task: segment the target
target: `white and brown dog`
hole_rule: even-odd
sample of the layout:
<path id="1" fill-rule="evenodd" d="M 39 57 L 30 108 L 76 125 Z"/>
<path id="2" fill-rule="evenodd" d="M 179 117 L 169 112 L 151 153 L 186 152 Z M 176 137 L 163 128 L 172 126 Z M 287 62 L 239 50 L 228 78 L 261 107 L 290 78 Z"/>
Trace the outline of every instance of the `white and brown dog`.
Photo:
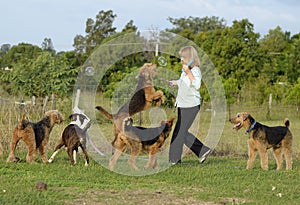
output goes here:
<path id="1" fill-rule="evenodd" d="M 88 130 L 90 126 L 88 117 L 83 114 L 74 113 L 76 114 L 70 114 L 69 118 L 71 121 L 69 125 L 65 128 L 62 134 L 62 136 L 59 143 L 56 147 L 53 154 L 52 155 L 49 160 L 49 163 L 51 163 L 56 155 L 63 146 L 67 147 L 67 152 L 70 159 L 72 165 L 76 165 L 76 155 L 78 151 L 78 149 L 80 146 L 85 156 L 86 161 L 85 162 L 85 166 L 87 166 L 89 162 L 89 157 L 87 153 L 86 147 L 86 143 L 87 131 Z"/>

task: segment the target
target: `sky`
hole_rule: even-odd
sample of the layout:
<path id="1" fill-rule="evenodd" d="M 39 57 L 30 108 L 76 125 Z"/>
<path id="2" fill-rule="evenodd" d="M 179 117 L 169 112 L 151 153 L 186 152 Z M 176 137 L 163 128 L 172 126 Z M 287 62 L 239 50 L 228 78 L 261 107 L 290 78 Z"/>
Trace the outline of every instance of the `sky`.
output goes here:
<path id="1" fill-rule="evenodd" d="M 8 0 L 1 0 L 0 15 L 0 45 L 7 44 L 16 45 L 22 42 L 40 46 L 45 38 L 51 38 L 55 51 L 66 51 L 73 50 L 73 40 L 76 35 L 81 35 L 85 36 L 85 23 L 88 18 L 95 19 L 97 14 L 102 10 L 112 10 L 117 16 L 114 21 L 113 25 L 120 32 L 131 19 L 140 31 L 153 29 L 163 30 L 167 28 L 171 28 L 174 26 L 166 19 L 169 17 L 175 18 L 194 17 L 207 17 L 215 16 L 226 20 L 226 25 L 231 26 L 234 20 L 248 19 L 254 26 L 254 31 L 260 33 L 261 37 L 267 34 L 270 29 L 274 29 L 279 25 L 283 31 L 289 31 L 292 35 L 300 33 L 300 1 L 296 0 Z"/>

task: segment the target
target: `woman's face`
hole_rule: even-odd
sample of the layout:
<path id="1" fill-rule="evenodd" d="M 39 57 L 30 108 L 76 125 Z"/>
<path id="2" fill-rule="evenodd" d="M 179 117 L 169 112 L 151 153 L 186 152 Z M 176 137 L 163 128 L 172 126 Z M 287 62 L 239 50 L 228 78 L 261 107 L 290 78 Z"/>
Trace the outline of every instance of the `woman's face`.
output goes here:
<path id="1" fill-rule="evenodd" d="M 186 59 L 183 57 L 179 58 L 181 59 L 181 63 L 183 64 L 187 64 Z"/>

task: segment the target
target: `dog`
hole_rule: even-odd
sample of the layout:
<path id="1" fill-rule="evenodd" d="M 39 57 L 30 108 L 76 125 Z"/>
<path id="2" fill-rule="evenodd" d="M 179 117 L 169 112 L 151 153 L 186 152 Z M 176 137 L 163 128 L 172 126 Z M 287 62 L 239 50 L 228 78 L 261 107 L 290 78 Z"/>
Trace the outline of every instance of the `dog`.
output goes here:
<path id="1" fill-rule="evenodd" d="M 122 129 L 123 120 L 128 117 L 130 117 L 137 113 L 147 109 L 151 107 L 154 101 L 156 106 L 159 106 L 164 103 L 164 95 L 162 91 L 158 90 L 156 91 L 153 85 L 153 78 L 157 73 L 156 64 L 150 63 L 145 63 L 140 69 L 137 77 L 139 80 L 135 92 L 130 100 L 121 107 L 116 114 L 113 115 L 100 106 L 96 106 L 96 109 L 100 111 L 107 119 L 113 120 L 114 126 L 114 139 L 112 145 L 114 144 L 117 137 L 119 133 Z"/>
<path id="2" fill-rule="evenodd" d="M 15 157 L 14 153 L 18 143 L 22 138 L 26 144 L 28 148 L 28 152 L 26 156 L 26 161 L 29 163 L 34 163 L 36 159 L 37 155 L 37 149 L 39 150 L 43 164 L 48 162 L 47 155 L 47 146 L 49 139 L 51 131 L 55 124 L 61 124 L 64 120 L 64 116 L 57 110 L 51 110 L 44 113 L 43 119 L 38 122 L 31 122 L 25 119 L 25 113 L 23 114 L 21 119 L 19 123 L 14 130 L 12 138 L 10 152 L 6 162 L 14 162 L 20 158 Z"/>
<path id="3" fill-rule="evenodd" d="M 88 130 L 91 124 L 87 124 L 84 128 L 81 128 L 87 118 L 85 115 L 76 113 L 70 115 L 69 118 L 71 121 L 69 125 L 65 128 L 62 134 L 60 141 L 56 147 L 53 154 L 52 155 L 48 161 L 50 164 L 54 159 L 54 158 L 59 151 L 63 146 L 67 147 L 67 152 L 71 162 L 71 166 L 76 164 L 76 154 L 78 151 L 79 146 L 82 150 L 85 156 L 85 166 L 88 166 L 89 162 L 89 157 L 87 153 L 86 146 L 87 129 Z"/>
<path id="4" fill-rule="evenodd" d="M 275 159 L 276 157 L 277 169 L 278 170 L 282 169 L 282 151 L 286 161 L 286 170 L 292 170 L 292 141 L 293 137 L 291 132 L 289 129 L 290 122 L 287 118 L 283 121 L 285 126 L 280 126 L 270 127 L 262 124 L 258 122 L 247 112 L 242 112 L 244 113 L 239 113 L 234 117 L 230 119 L 230 122 L 234 124 L 233 129 L 238 130 L 243 127 L 246 129 L 249 135 L 248 144 L 248 152 L 249 158 L 247 164 L 247 169 L 251 169 L 256 156 L 257 150 L 259 154 L 261 159 L 261 168 L 268 171 L 268 160 L 267 149 L 273 148 Z"/>
<path id="5" fill-rule="evenodd" d="M 158 169 L 158 165 L 156 155 L 161 147 L 162 147 L 165 141 L 168 137 L 172 129 L 172 126 L 175 118 L 169 119 L 171 120 L 161 122 L 161 126 L 152 128 L 148 128 L 137 126 L 133 126 L 133 119 L 129 117 L 124 120 L 124 131 L 119 133 L 115 141 L 114 146 L 116 150 L 112 157 L 110 158 L 109 165 L 109 169 L 112 170 L 121 154 L 127 149 L 125 148 L 130 148 L 131 156 L 128 162 L 132 170 L 139 170 L 135 164 L 135 158 L 139 155 L 142 150 L 148 152 L 149 158 L 148 162 L 143 169 L 147 169 L 151 168 Z"/>

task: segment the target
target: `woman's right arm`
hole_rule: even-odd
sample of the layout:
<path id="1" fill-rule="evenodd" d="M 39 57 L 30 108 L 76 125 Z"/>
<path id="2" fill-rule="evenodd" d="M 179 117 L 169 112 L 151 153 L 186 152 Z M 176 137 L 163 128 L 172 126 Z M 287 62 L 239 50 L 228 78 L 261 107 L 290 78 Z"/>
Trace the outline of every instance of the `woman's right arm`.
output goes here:
<path id="1" fill-rule="evenodd" d="M 169 84 L 172 86 L 178 85 L 177 80 L 173 80 L 169 81 Z"/>

